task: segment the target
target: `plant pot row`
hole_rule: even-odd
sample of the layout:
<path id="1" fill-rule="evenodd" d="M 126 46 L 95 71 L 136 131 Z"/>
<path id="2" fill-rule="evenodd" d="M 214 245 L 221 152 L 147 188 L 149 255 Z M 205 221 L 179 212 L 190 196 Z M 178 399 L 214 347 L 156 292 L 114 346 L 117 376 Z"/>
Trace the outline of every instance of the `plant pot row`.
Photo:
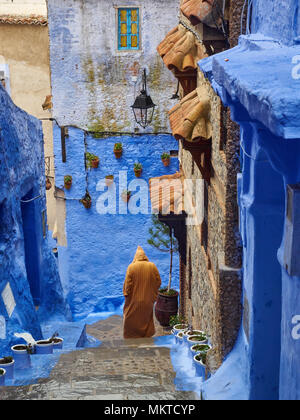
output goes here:
<path id="1" fill-rule="evenodd" d="M 30 347 L 26 345 L 21 344 L 12 346 L 11 350 L 13 354 L 13 357 L 5 357 L 0 360 L 0 386 L 4 386 L 6 378 L 10 380 L 14 379 L 14 370 L 17 369 L 22 370 L 31 368 L 31 355 L 34 354 L 40 355 L 44 354 L 52 354 L 54 350 L 63 349 L 63 339 L 59 337 L 48 340 L 41 340 L 36 343 L 34 347 Z"/>
<path id="2" fill-rule="evenodd" d="M 180 345 L 186 344 L 189 348 L 189 352 L 192 356 L 196 371 L 198 376 L 205 378 L 206 374 L 206 362 L 207 354 L 213 347 L 209 344 L 207 335 L 203 331 L 197 330 L 189 330 L 187 324 L 181 324 L 179 325 L 175 325 L 172 330 L 172 334 L 175 336 L 176 342 Z"/>

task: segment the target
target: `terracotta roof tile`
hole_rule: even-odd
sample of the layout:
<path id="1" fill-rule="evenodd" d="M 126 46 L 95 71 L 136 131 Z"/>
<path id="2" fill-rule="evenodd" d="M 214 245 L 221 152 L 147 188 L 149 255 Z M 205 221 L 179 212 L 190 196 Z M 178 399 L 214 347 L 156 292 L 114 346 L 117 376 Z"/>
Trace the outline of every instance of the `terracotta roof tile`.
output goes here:
<path id="1" fill-rule="evenodd" d="M 44 16 L 38 16 L 34 15 L 26 17 L 22 16 L 2 15 L 0 15 L 0 24 L 9 24 L 13 25 L 13 24 L 17 25 L 21 24 L 22 25 L 32 25 L 47 26 L 48 22 L 47 18 Z"/>
<path id="2" fill-rule="evenodd" d="M 170 70 L 176 70 L 182 72 L 193 70 L 197 68 L 198 61 L 207 56 L 205 49 L 196 39 L 193 34 L 181 25 L 179 25 L 168 33 L 163 41 L 159 45 L 157 49 L 165 64 Z"/>
<path id="3" fill-rule="evenodd" d="M 212 129 L 209 116 L 210 116 L 210 99 L 201 88 L 198 88 L 192 92 L 181 100 L 179 104 L 172 108 L 169 113 L 170 123 L 174 137 L 178 140 L 183 139 L 190 142 L 195 142 L 204 139 L 209 139 L 212 135 L 211 131 Z"/>
<path id="4" fill-rule="evenodd" d="M 184 209 L 184 176 L 178 172 L 172 175 L 168 175 L 150 179 L 149 181 L 150 191 L 150 196 L 152 205 L 152 209 L 154 213 L 158 213 L 164 215 L 176 214 L 178 215 L 183 213 Z"/>
<path id="5" fill-rule="evenodd" d="M 181 7 L 181 11 L 190 21 L 194 25 L 201 23 L 203 23 L 211 27 L 216 28 L 216 23 L 219 23 L 219 18 L 220 20 L 223 4 L 223 0 L 183 0 Z"/>

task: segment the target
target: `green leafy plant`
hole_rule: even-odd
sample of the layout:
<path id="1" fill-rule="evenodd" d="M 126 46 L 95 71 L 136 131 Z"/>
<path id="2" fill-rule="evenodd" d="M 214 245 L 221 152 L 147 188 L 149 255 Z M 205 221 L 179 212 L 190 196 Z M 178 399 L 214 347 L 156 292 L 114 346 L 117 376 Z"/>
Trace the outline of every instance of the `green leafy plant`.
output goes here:
<path id="1" fill-rule="evenodd" d="M 98 156 L 94 154 L 87 152 L 86 155 L 86 159 L 87 167 L 97 167 L 99 163 L 100 160 Z"/>
<path id="2" fill-rule="evenodd" d="M 193 346 L 193 350 L 195 350 L 197 352 L 208 352 L 210 350 L 210 346 L 208 345 L 200 344 L 202 345 L 197 345 Z"/>
<path id="3" fill-rule="evenodd" d="M 141 163 L 135 163 L 134 166 L 134 170 L 136 171 L 140 171 L 144 168 L 143 167 Z"/>
<path id="4" fill-rule="evenodd" d="M 161 159 L 163 160 L 167 160 L 170 159 L 170 154 L 169 154 L 165 152 L 161 155 Z"/>
<path id="5" fill-rule="evenodd" d="M 149 229 L 150 238 L 147 243 L 161 252 L 170 254 L 170 261 L 169 282 L 165 294 L 174 293 L 178 293 L 171 289 L 172 279 L 173 265 L 173 261 L 174 253 L 177 253 L 179 251 L 178 242 L 173 235 L 173 229 L 168 227 L 168 226 L 160 221 L 157 215 L 153 215 L 152 218 L 153 227 Z"/>
<path id="6" fill-rule="evenodd" d="M 179 325 L 185 327 L 187 325 L 186 320 L 185 318 L 180 315 L 170 316 L 170 321 L 169 323 L 170 327 L 175 327 L 173 326 Z"/>
<path id="7" fill-rule="evenodd" d="M 207 336 L 203 334 L 199 335 L 192 336 L 188 339 L 191 341 L 195 341 L 199 342 L 207 340 Z"/>
<path id="8" fill-rule="evenodd" d="M 120 143 L 115 143 L 114 148 L 115 151 L 122 151 L 123 149 L 123 147 L 122 143 L 118 142 Z"/>

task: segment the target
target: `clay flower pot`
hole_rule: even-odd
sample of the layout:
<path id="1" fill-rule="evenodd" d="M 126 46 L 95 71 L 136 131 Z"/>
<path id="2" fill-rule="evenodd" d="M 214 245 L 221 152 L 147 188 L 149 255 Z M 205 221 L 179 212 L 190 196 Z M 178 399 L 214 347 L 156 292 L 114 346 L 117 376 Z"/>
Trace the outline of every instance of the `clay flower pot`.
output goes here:
<path id="1" fill-rule="evenodd" d="M 131 197 L 131 193 L 132 195 L 131 191 L 124 191 L 122 194 L 122 198 L 125 203 L 128 203 Z"/>
<path id="2" fill-rule="evenodd" d="M 93 159 L 91 160 L 91 164 L 92 168 L 97 168 L 99 167 L 100 159 L 98 158 Z"/>
<path id="3" fill-rule="evenodd" d="M 88 192 L 80 201 L 84 206 L 86 209 L 90 209 L 92 205 L 92 200 Z"/>
<path id="4" fill-rule="evenodd" d="M 113 184 L 114 180 L 114 176 L 113 175 L 109 175 L 105 177 L 105 182 L 107 187 L 108 185 L 108 187 Z"/>
<path id="5" fill-rule="evenodd" d="M 135 175 L 137 178 L 141 177 L 143 169 L 141 164 L 140 163 L 136 163 L 134 166 L 134 171 Z"/>
<path id="6" fill-rule="evenodd" d="M 123 151 L 122 144 L 120 143 L 116 143 L 114 147 L 114 153 L 116 158 L 119 159 L 122 157 Z"/>
<path id="7" fill-rule="evenodd" d="M 46 183 L 46 190 L 48 191 L 52 188 L 52 184 L 50 180 L 47 178 Z"/>
<path id="8" fill-rule="evenodd" d="M 64 188 L 68 190 L 70 190 L 72 186 L 72 176 L 68 175 L 64 177 Z"/>
<path id="9" fill-rule="evenodd" d="M 164 153 L 161 155 L 161 159 L 165 167 L 168 167 L 170 164 L 170 155 L 168 153 Z"/>

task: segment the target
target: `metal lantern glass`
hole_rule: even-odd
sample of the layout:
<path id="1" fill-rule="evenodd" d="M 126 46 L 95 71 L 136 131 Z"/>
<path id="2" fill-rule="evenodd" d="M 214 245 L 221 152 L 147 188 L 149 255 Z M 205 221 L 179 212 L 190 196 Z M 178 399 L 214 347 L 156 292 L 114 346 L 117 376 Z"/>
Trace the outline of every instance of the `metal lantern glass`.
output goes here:
<path id="1" fill-rule="evenodd" d="M 137 124 L 144 128 L 144 129 L 151 124 L 156 106 L 153 102 L 151 98 L 147 93 L 146 74 L 146 70 L 144 70 L 143 81 L 143 87 L 140 94 L 136 99 L 134 104 L 132 106 L 133 111 Z"/>

